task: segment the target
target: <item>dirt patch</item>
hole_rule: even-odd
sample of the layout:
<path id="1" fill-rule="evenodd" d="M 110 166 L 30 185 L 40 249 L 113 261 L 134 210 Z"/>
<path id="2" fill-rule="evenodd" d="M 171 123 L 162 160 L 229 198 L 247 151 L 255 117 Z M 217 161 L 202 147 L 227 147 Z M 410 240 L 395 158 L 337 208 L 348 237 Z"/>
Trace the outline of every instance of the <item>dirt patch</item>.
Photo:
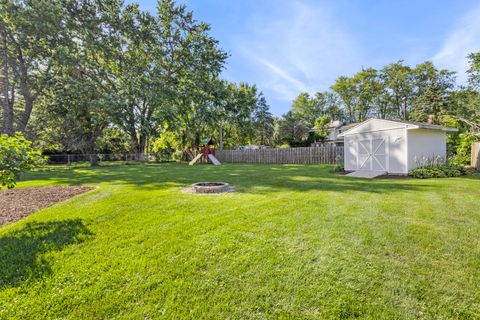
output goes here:
<path id="1" fill-rule="evenodd" d="M 58 202 L 64 201 L 77 195 L 93 189 L 93 187 L 77 186 L 64 186 L 60 187 L 51 187 L 29 188 L 25 188 L 6 190 L 0 190 L 0 226 L 17 221 L 35 212 L 50 206 Z"/>
<path id="2" fill-rule="evenodd" d="M 375 177 L 375 179 L 410 179 L 412 178 L 407 175 L 383 175 Z"/>

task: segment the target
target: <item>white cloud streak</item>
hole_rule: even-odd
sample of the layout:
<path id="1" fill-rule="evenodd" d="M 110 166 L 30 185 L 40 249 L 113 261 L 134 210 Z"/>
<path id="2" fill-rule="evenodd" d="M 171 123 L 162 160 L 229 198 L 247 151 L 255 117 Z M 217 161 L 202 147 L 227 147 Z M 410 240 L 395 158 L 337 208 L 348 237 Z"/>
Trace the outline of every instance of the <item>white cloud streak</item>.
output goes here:
<path id="1" fill-rule="evenodd" d="M 455 25 L 454 29 L 450 32 L 438 53 L 434 55 L 432 59 L 438 66 L 458 72 L 457 78 L 460 83 L 465 83 L 467 78 L 465 73 L 468 68 L 467 54 L 480 51 L 480 5 L 470 11 Z"/>
<path id="2" fill-rule="evenodd" d="M 263 14 L 257 17 L 253 17 L 249 23 L 249 33 L 236 41 L 237 45 L 236 51 L 254 63 L 258 69 L 258 75 L 257 84 L 262 88 L 268 88 L 273 91 L 277 97 L 283 100 L 292 100 L 301 91 L 313 92 L 327 89 L 339 75 L 349 73 L 361 67 L 361 52 L 355 42 L 328 13 L 326 8 L 303 1 L 289 1 L 276 6 L 275 12 L 270 15 Z"/>

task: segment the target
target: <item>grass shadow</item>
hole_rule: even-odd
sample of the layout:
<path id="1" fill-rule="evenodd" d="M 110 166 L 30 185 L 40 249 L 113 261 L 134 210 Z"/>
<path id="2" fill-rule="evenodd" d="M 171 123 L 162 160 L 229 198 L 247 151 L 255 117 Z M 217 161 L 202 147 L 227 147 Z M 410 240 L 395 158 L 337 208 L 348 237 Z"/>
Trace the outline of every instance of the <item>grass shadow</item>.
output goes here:
<path id="1" fill-rule="evenodd" d="M 50 262 L 45 256 L 47 253 L 61 250 L 67 246 L 83 242 L 86 238 L 92 234 L 85 226 L 80 219 L 69 219 L 71 220 L 44 222 L 37 222 L 29 223 L 21 229 L 8 233 L 0 238 L 0 288 L 17 286 L 24 282 L 39 278 L 51 272 Z"/>
<path id="2" fill-rule="evenodd" d="M 439 187 L 430 182 L 411 179 L 364 179 L 352 178 L 332 173 L 333 166 L 323 165 L 282 165 L 248 164 L 228 164 L 220 166 L 214 166 L 200 165 L 193 167 L 183 164 L 151 164 L 147 165 L 98 167 L 94 168 L 82 168 L 71 170 L 58 170 L 54 172 L 38 172 L 27 175 L 27 181 L 54 179 L 57 183 L 72 185 L 113 184 L 127 185 L 146 190 L 154 190 L 185 186 L 195 182 L 204 181 L 220 181 L 230 183 L 236 187 L 237 192 L 244 193 L 260 193 L 294 191 L 325 191 L 344 192 L 359 191 L 377 193 L 416 190 L 434 189 Z"/>

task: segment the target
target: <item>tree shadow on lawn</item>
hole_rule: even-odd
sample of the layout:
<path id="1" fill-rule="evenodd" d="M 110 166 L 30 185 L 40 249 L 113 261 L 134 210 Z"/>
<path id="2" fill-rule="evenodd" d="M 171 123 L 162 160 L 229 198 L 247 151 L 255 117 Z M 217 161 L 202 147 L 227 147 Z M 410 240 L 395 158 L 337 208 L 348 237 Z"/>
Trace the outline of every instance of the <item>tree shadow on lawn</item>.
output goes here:
<path id="1" fill-rule="evenodd" d="M 71 219 L 63 221 L 35 222 L 29 223 L 19 230 L 8 233 L 0 237 L 0 288 L 17 286 L 26 281 L 41 278 L 42 276 L 51 272 L 50 262 L 46 259 L 45 255 L 50 252 L 59 251 L 69 245 L 81 243 L 92 234 L 84 225 L 80 219 Z"/>
<path id="2" fill-rule="evenodd" d="M 138 166 L 123 166 L 75 169 L 35 173 L 27 176 L 27 180 L 43 180 L 52 179 L 59 183 L 72 185 L 111 184 L 121 184 L 134 186 L 141 189 L 152 190 L 165 189 L 175 187 L 184 187 L 195 182 L 206 181 L 220 181 L 229 183 L 235 187 L 237 192 L 246 193 L 260 193 L 294 191 L 328 191 L 343 192 L 358 191 L 378 193 L 412 190 L 418 190 L 439 189 L 438 185 L 429 183 L 425 180 L 403 179 L 381 179 L 375 180 L 352 178 L 331 173 L 333 166 L 295 165 L 286 165 L 230 164 L 219 166 L 212 166 L 204 165 L 192 166 L 176 164 L 164 164 L 154 165 L 150 164 Z"/>

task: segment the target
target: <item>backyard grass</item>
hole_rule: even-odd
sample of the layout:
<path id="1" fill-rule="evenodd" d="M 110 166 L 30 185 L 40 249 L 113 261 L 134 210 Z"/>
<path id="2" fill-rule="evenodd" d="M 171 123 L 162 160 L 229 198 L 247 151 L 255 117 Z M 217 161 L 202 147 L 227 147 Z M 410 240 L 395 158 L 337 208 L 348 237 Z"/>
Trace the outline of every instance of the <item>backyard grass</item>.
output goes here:
<path id="1" fill-rule="evenodd" d="M 403 179 L 381 180 L 360 180 L 332 174 L 332 166 L 277 165 L 255 165 L 189 166 L 177 164 L 153 165 L 128 165 L 93 168 L 60 168 L 28 174 L 18 187 L 57 185 L 91 185 L 99 188 L 39 212 L 21 221 L 0 228 L 0 318 L 11 319 L 159 319 L 331 319 L 359 318 L 380 319 L 480 319 L 480 177 L 424 180 Z M 198 181 L 225 181 L 235 186 L 237 192 L 220 195 L 199 195 L 181 193 L 181 188 Z"/>

